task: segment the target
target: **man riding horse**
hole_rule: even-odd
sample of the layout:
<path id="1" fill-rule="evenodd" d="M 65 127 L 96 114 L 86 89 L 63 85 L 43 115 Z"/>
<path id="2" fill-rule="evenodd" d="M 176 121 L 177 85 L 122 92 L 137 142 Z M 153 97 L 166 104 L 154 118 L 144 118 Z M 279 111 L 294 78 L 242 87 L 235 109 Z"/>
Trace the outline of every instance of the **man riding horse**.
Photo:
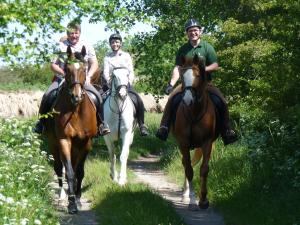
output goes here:
<path id="1" fill-rule="evenodd" d="M 223 141 L 225 145 L 235 142 L 237 139 L 237 135 L 231 127 L 228 108 L 226 101 L 219 89 L 212 84 L 211 79 L 211 73 L 218 70 L 219 66 L 217 61 L 217 57 L 216 53 L 214 49 L 210 44 L 205 41 L 201 40 L 201 36 L 202 30 L 200 25 L 198 21 L 194 19 L 189 19 L 185 25 L 185 30 L 189 41 L 180 48 L 177 53 L 176 58 L 176 62 L 175 66 L 173 70 L 171 79 L 165 91 L 167 95 L 171 93 L 171 94 L 166 105 L 161 122 L 160 127 L 155 135 L 162 140 L 166 140 L 168 136 L 171 120 L 171 113 L 173 104 L 173 100 L 177 94 L 181 93 L 182 89 L 182 85 L 178 85 L 173 91 L 173 88 L 179 78 L 179 72 L 182 62 L 181 58 L 185 56 L 192 57 L 196 54 L 205 60 L 205 69 L 206 73 L 210 74 L 209 78 L 210 82 L 208 84 L 208 90 L 211 96 L 214 96 L 213 99 L 218 100 L 221 105 L 222 110 L 218 110 L 221 114 L 222 127 L 221 128 L 221 134 Z"/>
<path id="2" fill-rule="evenodd" d="M 138 93 L 133 90 L 132 86 L 134 79 L 134 73 L 132 59 L 129 53 L 121 50 L 122 42 L 122 36 L 118 33 L 114 33 L 109 38 L 109 42 L 112 52 L 109 52 L 104 59 L 103 77 L 108 85 L 109 86 L 111 85 L 111 81 L 112 73 L 115 68 L 127 68 L 129 75 L 129 82 L 128 87 L 129 91 L 129 95 L 133 102 L 135 106 L 138 124 L 140 129 L 141 136 L 147 136 L 148 132 L 147 128 L 144 124 L 144 111 L 145 111 L 143 102 L 141 98 Z"/>
<path id="3" fill-rule="evenodd" d="M 108 125 L 104 122 L 103 115 L 102 99 L 98 91 L 91 85 L 90 81 L 92 76 L 97 72 L 98 68 L 98 63 L 95 52 L 94 48 L 85 42 L 80 40 L 81 30 L 81 26 L 74 22 L 70 22 L 67 27 L 67 38 L 62 39 L 59 43 L 59 47 L 60 53 L 52 62 L 51 66 L 51 70 L 55 72 L 55 76 L 52 83 L 48 89 L 43 96 L 40 107 L 39 112 L 40 116 L 41 115 L 47 114 L 50 110 L 55 100 L 55 94 L 64 78 L 65 74 L 65 70 L 64 70 L 66 59 L 66 51 L 68 46 L 70 46 L 73 53 L 79 57 L 80 57 L 79 53 L 84 45 L 85 46 L 87 53 L 84 59 L 88 62 L 87 74 L 86 81 L 84 87 L 88 92 L 92 94 L 95 99 L 95 104 L 97 109 L 97 113 L 98 135 L 107 135 L 110 131 Z M 33 130 L 35 132 L 41 134 L 43 131 L 44 127 L 43 123 L 45 119 L 42 116 L 37 123 Z"/>

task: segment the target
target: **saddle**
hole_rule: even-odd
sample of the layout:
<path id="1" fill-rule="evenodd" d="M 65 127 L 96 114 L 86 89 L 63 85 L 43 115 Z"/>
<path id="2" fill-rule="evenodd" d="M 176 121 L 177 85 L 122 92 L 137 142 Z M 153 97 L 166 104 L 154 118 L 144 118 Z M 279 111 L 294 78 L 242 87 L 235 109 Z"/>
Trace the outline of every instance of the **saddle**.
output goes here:
<path id="1" fill-rule="evenodd" d="M 136 119 L 137 115 L 138 109 L 138 104 L 139 106 L 138 100 L 134 93 L 133 93 L 129 91 L 128 93 L 131 100 L 134 106 L 134 116 Z M 103 100 L 103 104 L 104 104 L 111 92 L 111 90 L 107 88 L 108 89 L 103 88 L 101 94 L 101 96 Z"/>
<path id="2" fill-rule="evenodd" d="M 221 128 L 221 124 L 223 124 L 223 116 L 225 111 L 225 107 L 223 102 L 220 97 L 212 93 L 209 93 L 210 98 L 212 101 L 214 105 L 216 114 L 216 128 L 219 129 Z M 171 111 L 171 122 L 174 126 L 176 119 L 176 113 L 180 103 L 181 102 L 183 97 L 183 93 L 181 92 L 180 92 L 175 95 L 174 96 L 172 100 Z"/>

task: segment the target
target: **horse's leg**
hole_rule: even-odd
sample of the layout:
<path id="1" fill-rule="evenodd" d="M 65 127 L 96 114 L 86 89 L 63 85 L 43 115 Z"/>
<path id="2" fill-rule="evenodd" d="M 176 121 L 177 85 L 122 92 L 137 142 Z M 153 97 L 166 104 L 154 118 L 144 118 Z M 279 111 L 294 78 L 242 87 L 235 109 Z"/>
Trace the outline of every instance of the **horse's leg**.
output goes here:
<path id="1" fill-rule="evenodd" d="M 199 207 L 202 209 L 207 209 L 209 206 L 209 201 L 207 198 L 207 178 L 209 171 L 209 161 L 211 153 L 212 147 L 212 143 L 213 142 L 209 141 L 203 146 L 203 158 L 202 163 L 200 169 L 200 180 L 201 184 L 200 195 Z"/>
<path id="2" fill-rule="evenodd" d="M 59 189 L 59 201 L 63 201 L 66 197 L 66 193 L 63 187 L 63 165 L 60 159 L 56 160 L 55 158 L 54 165 L 54 169 L 58 179 Z"/>
<path id="3" fill-rule="evenodd" d="M 187 179 L 187 184 L 189 195 L 189 204 L 188 208 L 193 211 L 198 210 L 198 208 L 194 190 L 192 182 L 193 178 L 193 169 L 191 163 L 190 152 L 189 148 L 185 148 L 181 147 L 180 150 L 181 150 L 182 158 L 182 163 L 184 167 L 186 179 Z"/>
<path id="4" fill-rule="evenodd" d="M 68 199 L 69 203 L 68 208 L 68 212 L 71 214 L 77 213 L 78 211 L 76 203 L 75 190 L 75 178 L 72 164 L 71 159 L 71 141 L 66 139 L 60 139 L 61 151 L 61 156 L 63 163 L 63 164 L 65 167 L 67 180 L 68 186 Z"/>
<path id="5" fill-rule="evenodd" d="M 105 142 L 109 152 L 110 162 L 110 176 L 113 181 L 116 182 L 118 181 L 118 175 L 116 169 L 116 155 L 114 150 L 115 148 L 113 141 L 107 136 L 104 136 Z"/>
<path id="6" fill-rule="evenodd" d="M 202 149 L 200 148 L 196 148 L 194 151 L 194 152 L 191 162 L 192 167 L 193 167 L 198 164 L 198 163 L 200 160 L 202 156 Z M 183 187 L 183 191 L 182 200 L 184 203 L 185 201 L 186 203 L 189 198 L 189 185 L 188 180 L 185 175 Z"/>
<path id="7" fill-rule="evenodd" d="M 85 151 L 82 156 L 79 163 L 78 164 L 76 170 L 76 190 L 75 192 L 77 205 L 80 206 L 81 206 L 80 197 L 81 199 L 82 191 L 81 192 L 82 185 L 82 181 L 84 177 L 84 166 L 87 155 L 87 151 Z"/>
<path id="8" fill-rule="evenodd" d="M 126 184 L 127 180 L 127 161 L 129 153 L 130 146 L 132 142 L 133 137 L 133 133 L 131 131 L 127 131 L 126 134 L 124 134 L 122 141 L 122 149 L 120 157 L 120 162 L 121 164 L 119 181 L 118 182 L 121 186 Z"/>
<path id="9" fill-rule="evenodd" d="M 55 173 L 57 176 L 59 188 L 59 201 L 63 201 L 66 197 L 66 195 L 65 191 L 63 187 L 63 165 L 60 158 L 58 146 L 54 144 L 54 142 L 53 140 L 49 140 L 49 148 L 52 155 L 54 159 L 54 161 L 53 165 Z"/>

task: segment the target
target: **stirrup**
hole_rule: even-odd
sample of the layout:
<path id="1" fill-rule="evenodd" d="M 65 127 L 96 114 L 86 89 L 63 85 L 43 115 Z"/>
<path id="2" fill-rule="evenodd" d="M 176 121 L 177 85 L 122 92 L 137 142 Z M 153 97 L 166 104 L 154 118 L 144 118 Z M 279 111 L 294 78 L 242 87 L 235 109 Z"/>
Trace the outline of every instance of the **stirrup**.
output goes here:
<path id="1" fill-rule="evenodd" d="M 107 124 L 100 124 L 99 128 L 98 131 L 99 129 L 99 134 L 100 136 L 104 136 L 110 133 L 111 132 Z"/>
<path id="2" fill-rule="evenodd" d="M 141 136 L 148 136 L 149 134 L 149 133 L 147 128 L 144 124 L 140 126 L 140 130 Z"/>
<path id="3" fill-rule="evenodd" d="M 39 134 L 42 134 L 44 129 L 44 127 L 41 121 L 40 120 L 36 123 L 35 127 L 32 128 L 32 132 Z"/>
<path id="4" fill-rule="evenodd" d="M 233 143 L 238 140 L 238 136 L 234 130 L 228 129 L 222 137 L 224 145 L 227 145 Z"/>

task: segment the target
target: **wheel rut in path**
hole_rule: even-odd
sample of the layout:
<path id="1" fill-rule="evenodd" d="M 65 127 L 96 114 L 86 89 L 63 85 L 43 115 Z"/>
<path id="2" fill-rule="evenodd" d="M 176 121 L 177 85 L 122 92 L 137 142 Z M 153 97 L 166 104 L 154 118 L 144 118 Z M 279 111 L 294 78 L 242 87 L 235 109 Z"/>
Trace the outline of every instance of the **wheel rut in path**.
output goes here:
<path id="1" fill-rule="evenodd" d="M 176 211 L 182 218 L 187 225 L 225 225 L 223 217 L 219 214 L 211 207 L 206 210 L 190 211 L 186 208 L 189 206 L 181 201 L 182 189 L 176 184 L 167 181 L 166 177 L 162 171 L 158 169 L 158 163 L 159 157 L 154 155 L 150 155 L 146 157 L 140 157 L 139 159 L 130 161 L 128 162 L 128 166 L 134 173 L 137 177 L 136 182 L 140 182 L 146 184 L 164 198 L 171 203 Z"/>

